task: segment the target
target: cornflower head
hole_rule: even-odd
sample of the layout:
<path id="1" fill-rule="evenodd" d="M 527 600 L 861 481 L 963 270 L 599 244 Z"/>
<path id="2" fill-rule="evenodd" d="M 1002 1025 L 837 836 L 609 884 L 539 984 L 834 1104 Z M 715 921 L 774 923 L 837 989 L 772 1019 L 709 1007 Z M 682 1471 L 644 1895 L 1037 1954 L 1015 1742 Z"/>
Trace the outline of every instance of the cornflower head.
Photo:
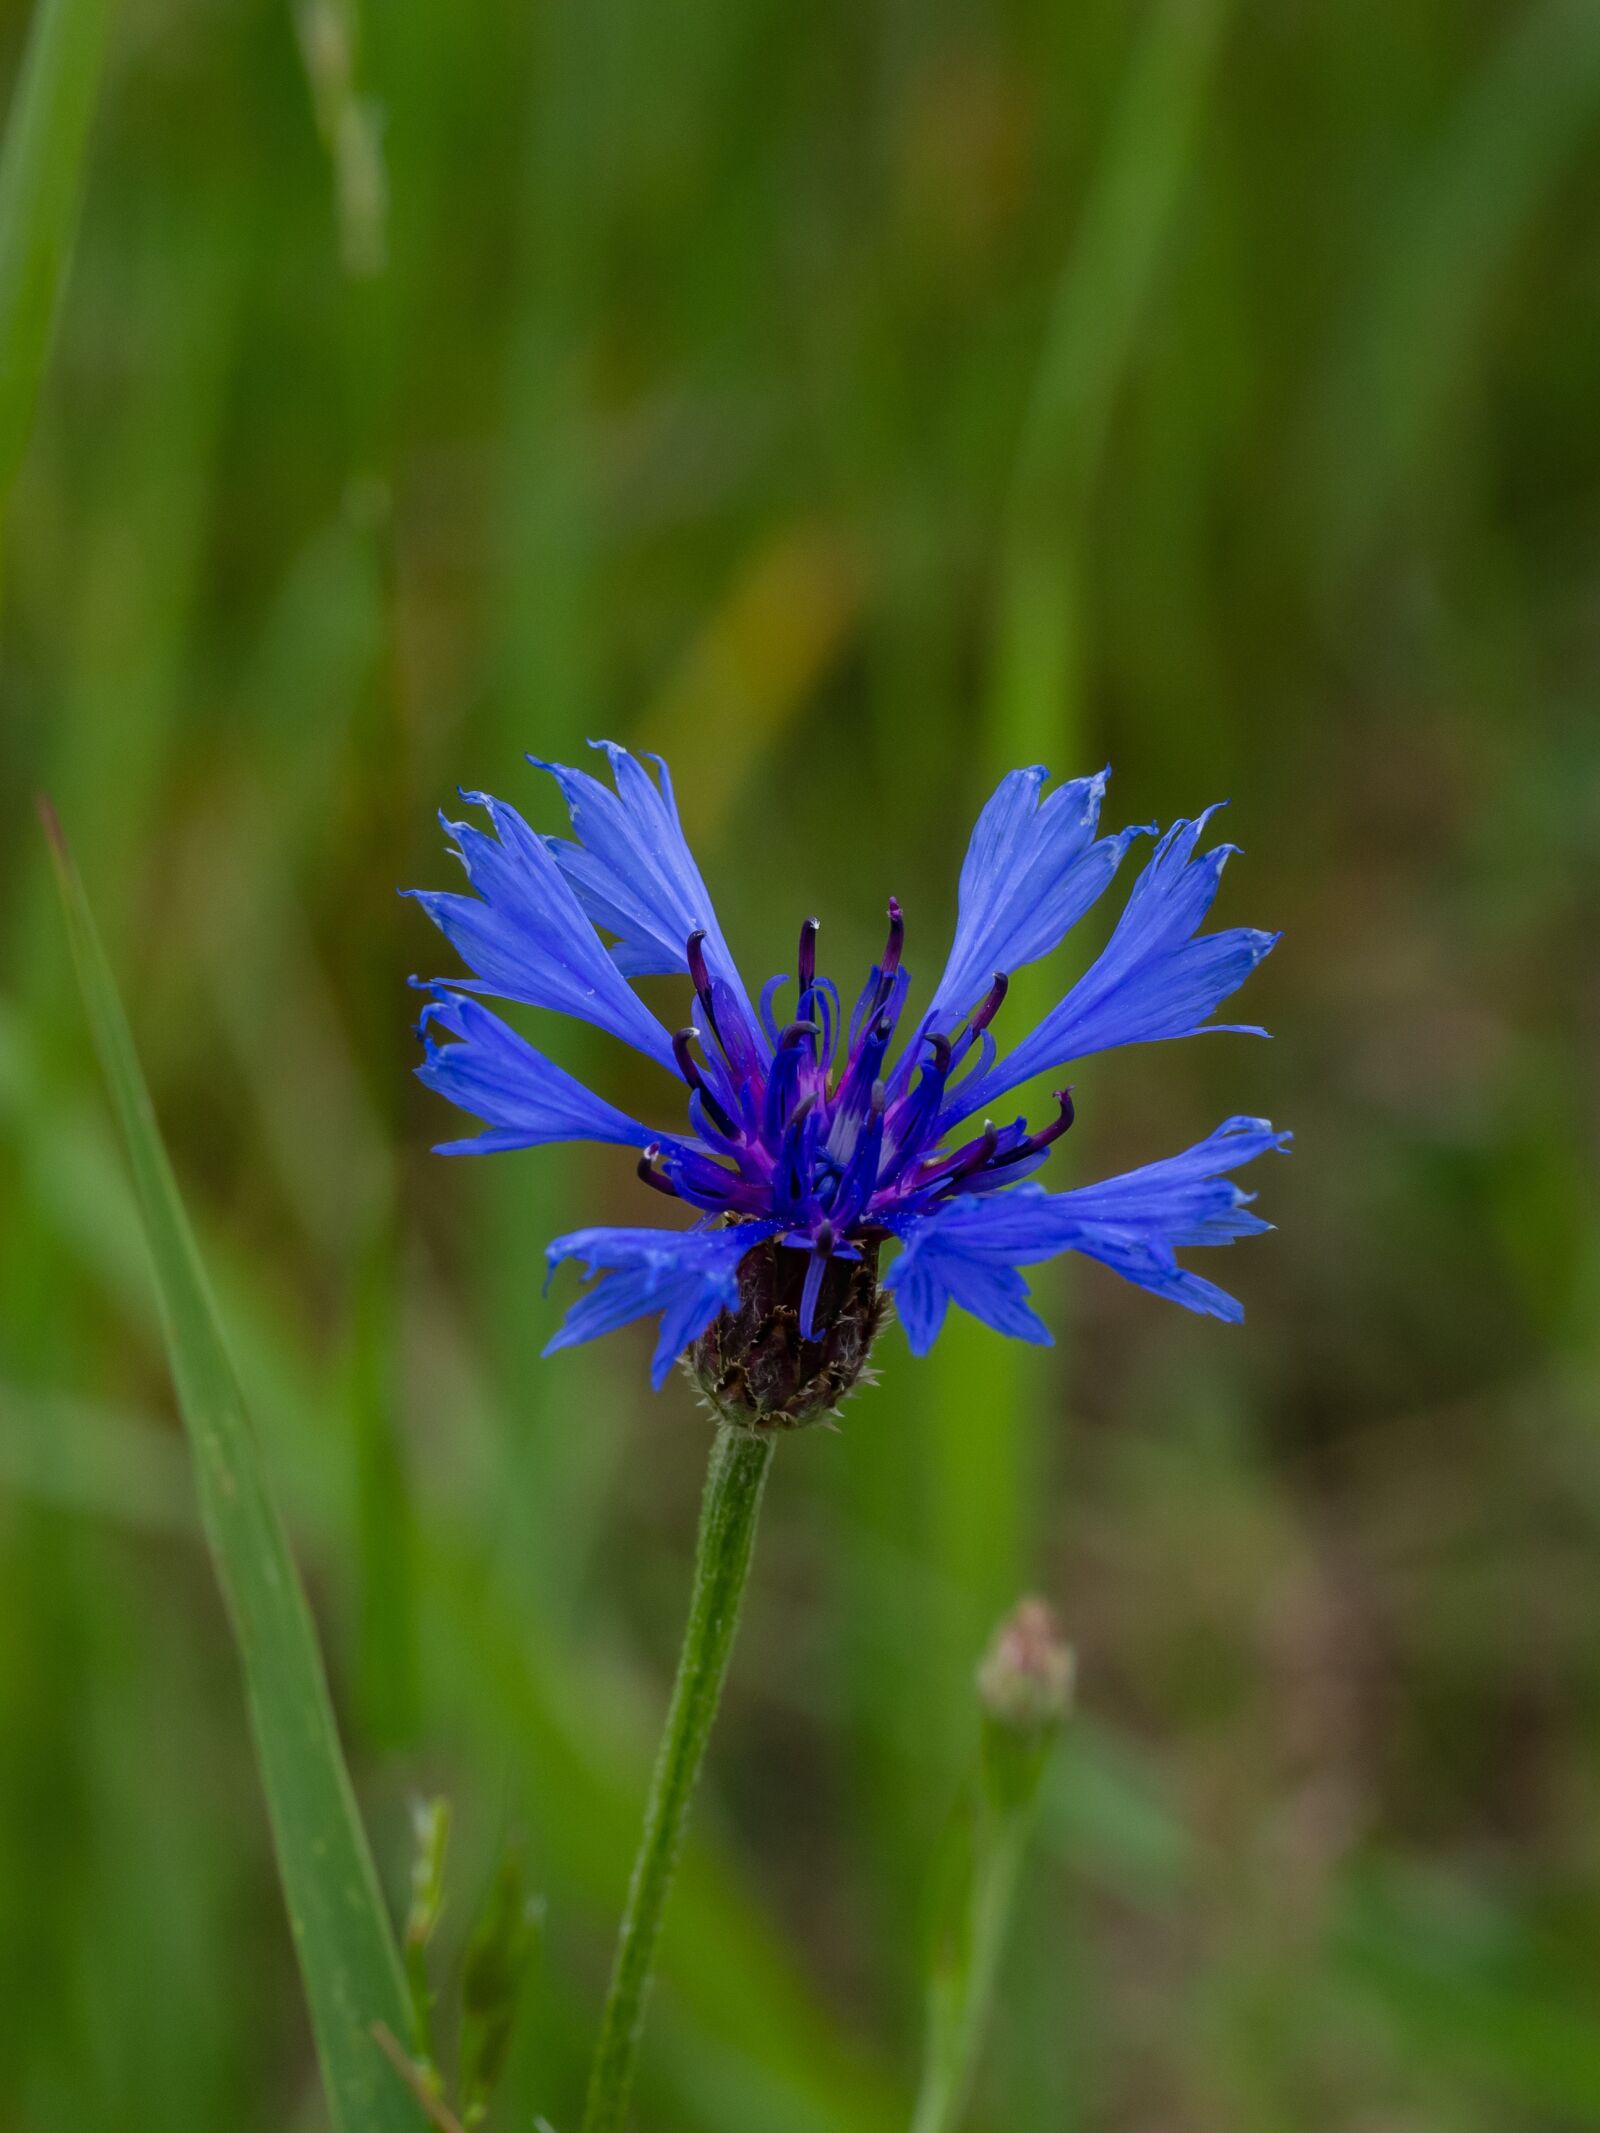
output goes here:
<path id="1" fill-rule="evenodd" d="M 603 741 L 613 780 L 530 758 L 558 782 L 573 835 L 543 836 L 500 799 L 462 794 L 488 815 L 489 830 L 445 820 L 472 893 L 412 892 L 473 973 L 427 984 L 420 1079 L 484 1123 L 481 1134 L 441 1146 L 451 1155 L 587 1140 L 635 1149 L 641 1185 L 691 1214 L 688 1227 L 589 1227 L 557 1238 L 547 1249 L 551 1269 L 571 1258 L 602 1278 L 572 1306 L 546 1353 L 659 1313 L 652 1379 L 657 1388 L 680 1357 L 724 1419 L 758 1429 L 796 1426 L 828 1413 L 861 1376 L 891 1294 L 915 1354 L 930 1349 L 952 1301 L 1008 1336 L 1048 1344 L 1021 1269 L 1070 1250 L 1194 1311 L 1237 1321 L 1237 1300 L 1177 1261 L 1177 1247 L 1223 1245 L 1266 1229 L 1229 1173 L 1289 1139 L 1258 1118 L 1230 1118 L 1193 1148 L 1101 1183 L 1050 1193 L 1034 1180 L 1075 1117 L 1068 1085 L 1042 1125 L 1004 1116 L 1003 1099 L 1025 1082 L 1107 1049 L 1229 1027 L 1210 1020 L 1278 938 L 1246 927 L 1200 933 L 1232 846 L 1199 847 L 1211 811 L 1175 824 L 1155 843 L 1103 951 L 1042 1020 L 1002 1057 L 998 1035 L 1012 973 L 1050 953 L 1109 886 L 1131 844 L 1154 826 L 1098 834 L 1108 772 L 1046 787 L 1042 766 L 1009 773 L 980 814 L 965 857 L 950 957 L 924 1005 L 913 1007 L 903 910 L 891 896 L 883 949 L 851 1006 L 818 965 L 818 920 L 801 924 L 793 969 L 771 977 L 751 1003 L 680 825 L 670 775 Z M 618 1036 L 676 1079 L 687 1124 L 671 1132 L 640 1122 L 589 1090 L 480 1003 L 482 994 L 566 1014 Z M 629 981 L 667 973 L 687 978 L 693 1002 L 683 1026 L 668 1030 Z"/>

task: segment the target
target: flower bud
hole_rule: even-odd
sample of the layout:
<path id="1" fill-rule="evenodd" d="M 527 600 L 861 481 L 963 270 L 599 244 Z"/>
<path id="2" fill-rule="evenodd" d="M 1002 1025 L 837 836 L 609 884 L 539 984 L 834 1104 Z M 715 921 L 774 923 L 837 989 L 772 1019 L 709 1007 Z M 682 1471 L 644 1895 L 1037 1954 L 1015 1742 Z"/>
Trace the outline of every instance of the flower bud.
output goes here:
<path id="1" fill-rule="evenodd" d="M 1071 1701 L 1075 1661 L 1050 1608 L 1039 1598 L 1024 1598 L 998 1628 L 976 1675 L 983 1718 L 980 1775 L 981 1796 L 989 1812 L 1006 1818 L 1031 1814 L 1052 1748 Z"/>
<path id="2" fill-rule="evenodd" d="M 811 1256 L 772 1240 L 755 1245 L 740 1264 L 738 1306 L 722 1314 L 685 1354 L 685 1365 L 698 1388 L 722 1418 L 737 1426 L 757 1430 L 785 1430 L 812 1424 L 832 1412 L 865 1375 L 869 1352 L 887 1308 L 877 1280 L 877 1245 L 864 1244 L 859 1257 L 837 1256 L 827 1261 L 814 1310 L 815 1339 L 802 1339 L 802 1291 Z"/>
<path id="3" fill-rule="evenodd" d="M 1052 1610 L 1041 1598 L 1025 1597 L 997 1629 L 977 1673 L 979 1695 L 988 1718 L 1008 1730 L 1031 1735 L 1055 1729 L 1066 1716 L 1071 1698 L 1075 1668 L 1073 1652 L 1064 1640 Z"/>

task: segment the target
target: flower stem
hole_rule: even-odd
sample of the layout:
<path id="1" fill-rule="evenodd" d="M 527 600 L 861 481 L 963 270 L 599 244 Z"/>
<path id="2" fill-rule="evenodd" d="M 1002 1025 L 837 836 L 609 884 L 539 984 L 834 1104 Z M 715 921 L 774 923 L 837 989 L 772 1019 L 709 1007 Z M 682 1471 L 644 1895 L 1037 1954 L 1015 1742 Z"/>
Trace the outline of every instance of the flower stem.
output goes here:
<path id="1" fill-rule="evenodd" d="M 1022 1600 L 996 1631 L 975 1679 L 983 1715 L 976 1779 L 949 1833 L 930 1953 L 924 2069 L 910 2133 L 955 2133 L 967 2104 L 996 1993 L 999 1967 L 1046 1768 L 1070 1702 L 1074 1662 L 1048 1607 L 1036 1598 Z"/>
<path id="2" fill-rule="evenodd" d="M 993 2003 L 999 1967 L 1031 1819 L 1026 1810 L 1014 1810 L 980 1831 L 956 1947 L 936 1969 L 929 1988 L 929 2030 L 922 2078 L 910 2133 L 954 2133 L 965 2110 Z"/>
<path id="3" fill-rule="evenodd" d="M 660 1745 L 590 2077 L 582 2133 L 619 2133 L 625 2120 L 661 1925 L 694 1793 L 731 1653 L 752 1551 L 755 1528 L 774 1443 L 773 1437 L 723 1425 L 717 1429 L 703 1503 L 689 1615 L 664 1734 Z"/>

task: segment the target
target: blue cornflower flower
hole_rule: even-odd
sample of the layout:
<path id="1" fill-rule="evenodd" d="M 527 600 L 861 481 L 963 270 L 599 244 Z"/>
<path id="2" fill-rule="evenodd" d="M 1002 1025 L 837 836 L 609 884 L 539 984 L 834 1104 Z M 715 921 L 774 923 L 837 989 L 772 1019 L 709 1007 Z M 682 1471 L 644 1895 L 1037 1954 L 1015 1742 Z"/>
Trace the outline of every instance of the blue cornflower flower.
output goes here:
<path id="1" fill-rule="evenodd" d="M 721 1410 L 772 1425 L 814 1419 L 857 1381 L 891 1292 L 914 1353 L 931 1347 L 952 1301 L 1005 1334 L 1048 1344 L 1020 1269 L 1072 1250 L 1189 1309 L 1236 1322 L 1243 1310 L 1225 1291 L 1177 1263 L 1177 1247 L 1226 1244 L 1266 1229 L 1228 1173 L 1289 1139 L 1261 1120 L 1233 1117 L 1188 1151 L 1102 1183 L 1051 1194 L 1031 1180 L 1074 1119 L 1070 1088 L 1047 1124 L 993 1120 L 995 1102 L 1026 1080 L 1101 1050 L 1226 1027 L 1209 1019 L 1271 949 L 1277 936 L 1245 927 L 1200 933 L 1232 845 L 1197 850 L 1210 813 L 1174 825 L 1156 843 L 1101 954 L 1036 1028 L 1002 1059 L 994 1032 L 1012 972 L 1048 954 L 1106 890 L 1131 844 L 1155 826 L 1098 834 L 1108 772 L 1063 783 L 1045 796 L 1042 766 L 1010 773 L 979 815 L 962 870 L 954 945 L 925 1009 L 909 1018 L 902 908 L 890 898 L 886 945 L 847 1017 L 837 986 L 817 969 L 817 920 L 802 925 L 795 971 L 771 978 L 752 1005 L 685 839 L 665 763 L 656 778 L 621 746 L 602 742 L 615 785 L 554 763 L 573 838 L 539 835 L 505 802 L 472 793 L 494 832 L 445 820 L 474 894 L 413 893 L 475 975 L 433 982 L 421 1020 L 423 1082 L 484 1122 L 484 1131 L 440 1151 L 471 1154 L 584 1139 L 638 1149 L 641 1180 L 697 1212 L 690 1228 L 586 1228 L 555 1239 L 547 1256 L 606 1276 L 574 1305 L 546 1352 L 584 1341 L 649 1313 L 661 1315 L 652 1378 L 658 1388 L 681 1356 Z M 687 1128 L 672 1134 L 643 1124 L 587 1089 L 478 1002 L 479 993 L 559 1011 L 611 1032 L 676 1076 L 686 1092 Z M 687 974 L 696 1003 L 694 1024 L 669 1032 L 630 985 L 633 977 Z M 879 1284 L 880 1250 L 900 1246 Z"/>

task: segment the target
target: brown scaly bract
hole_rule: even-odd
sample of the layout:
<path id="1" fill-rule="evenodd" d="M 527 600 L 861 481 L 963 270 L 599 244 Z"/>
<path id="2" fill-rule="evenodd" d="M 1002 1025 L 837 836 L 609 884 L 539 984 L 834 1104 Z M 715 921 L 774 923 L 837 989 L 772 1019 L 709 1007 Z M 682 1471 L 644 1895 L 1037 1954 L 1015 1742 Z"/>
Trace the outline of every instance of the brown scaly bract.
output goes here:
<path id="1" fill-rule="evenodd" d="M 721 1314 L 685 1354 L 684 1367 L 704 1397 L 722 1418 L 737 1426 L 758 1431 L 787 1430 L 813 1424 L 830 1414 L 863 1378 L 870 1348 L 887 1315 L 888 1302 L 877 1281 L 877 1245 L 864 1246 L 861 1258 L 836 1258 L 828 1264 L 816 1319 L 820 1338 L 808 1341 L 800 1336 L 801 1295 L 807 1260 L 770 1239 L 755 1246 L 740 1264 L 738 1308 Z"/>

